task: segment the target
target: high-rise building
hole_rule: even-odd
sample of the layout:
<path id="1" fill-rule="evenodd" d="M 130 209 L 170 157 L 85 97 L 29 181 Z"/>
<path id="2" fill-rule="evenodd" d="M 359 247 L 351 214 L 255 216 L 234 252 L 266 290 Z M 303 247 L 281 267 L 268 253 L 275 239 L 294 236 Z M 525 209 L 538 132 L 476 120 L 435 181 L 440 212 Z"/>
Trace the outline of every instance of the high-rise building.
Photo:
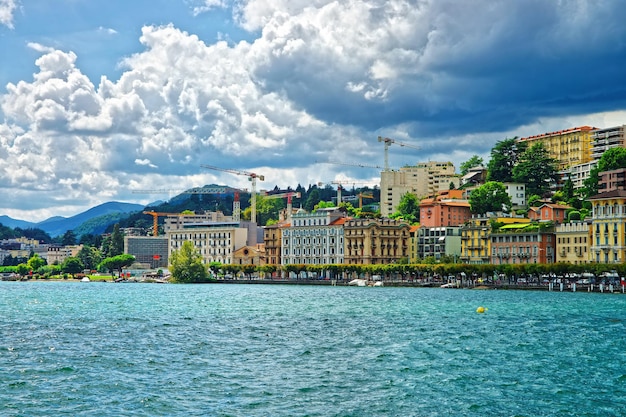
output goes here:
<path id="1" fill-rule="evenodd" d="M 396 209 L 399 204 L 401 199 L 405 194 L 410 193 L 414 194 L 419 199 L 435 194 L 440 191 L 450 189 L 451 182 L 457 189 L 460 185 L 460 176 L 456 174 L 454 165 L 450 162 L 440 162 L 430 161 L 411 166 L 406 166 L 397 170 L 381 171 L 381 191 L 380 212 L 382 217 L 389 217 Z"/>

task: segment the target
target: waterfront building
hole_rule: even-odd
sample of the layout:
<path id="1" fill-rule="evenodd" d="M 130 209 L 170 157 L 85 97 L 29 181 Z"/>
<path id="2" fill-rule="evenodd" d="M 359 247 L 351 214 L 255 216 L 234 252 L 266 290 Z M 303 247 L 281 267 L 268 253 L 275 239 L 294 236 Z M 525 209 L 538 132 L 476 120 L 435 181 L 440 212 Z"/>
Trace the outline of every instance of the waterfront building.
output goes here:
<path id="1" fill-rule="evenodd" d="M 451 256 L 457 260 L 461 254 L 461 227 L 457 226 L 453 227 L 427 227 L 421 226 L 418 231 L 417 256 L 421 259 L 432 257 L 436 260 L 440 260 L 444 256 Z"/>
<path id="2" fill-rule="evenodd" d="M 461 250 L 460 259 L 462 263 L 471 264 L 485 264 L 490 262 L 490 238 L 491 223 L 489 217 L 476 215 L 462 225 L 460 229 L 461 233 Z"/>
<path id="3" fill-rule="evenodd" d="M 576 221 L 572 222 L 559 224 L 555 229 L 556 243 L 557 262 L 565 262 L 573 264 L 583 264 L 591 262 L 589 249 L 592 239 L 592 223 L 588 221 Z"/>
<path id="4" fill-rule="evenodd" d="M 202 222 L 198 223 L 183 223 L 177 228 L 169 228 L 166 233 L 169 242 L 168 255 L 170 258 L 173 251 L 181 248 L 183 242 L 187 241 L 191 241 L 202 257 L 203 263 L 207 265 L 213 262 L 218 262 L 224 264 L 232 264 L 235 250 L 246 245 L 248 231 L 246 228 L 242 228 L 238 222 Z"/>
<path id="5" fill-rule="evenodd" d="M 626 262 L 626 190 L 614 190 L 609 192 L 598 194 L 589 198 L 593 208 L 592 215 L 592 226 L 591 257 L 592 261 L 599 263 L 621 263 Z"/>
<path id="6" fill-rule="evenodd" d="M 491 235 L 492 225 L 521 224 L 530 223 L 530 219 L 526 218 L 509 215 L 491 213 L 487 215 L 475 215 L 461 226 L 461 252 L 460 259 L 463 263 L 474 264 L 487 264 L 491 262 Z"/>
<path id="7" fill-rule="evenodd" d="M 416 263 L 418 259 L 417 252 L 418 232 L 420 225 L 411 225 L 409 231 L 410 240 L 409 243 L 409 263 Z"/>
<path id="8" fill-rule="evenodd" d="M 345 213 L 334 207 L 330 208 L 320 209 L 313 213 L 309 213 L 301 209 L 292 216 L 290 226 L 282 228 L 281 265 L 298 264 L 320 264 L 324 265 L 344 263 L 344 231 Z"/>
<path id="9" fill-rule="evenodd" d="M 555 263 L 556 243 L 553 226 L 541 225 L 536 222 L 528 223 L 519 222 L 504 225 L 492 231 L 491 236 L 491 263 L 496 265 L 507 264 L 536 263 Z"/>
<path id="10" fill-rule="evenodd" d="M 124 253 L 129 254 L 134 256 L 137 262 L 151 269 L 163 268 L 167 268 L 169 264 L 169 244 L 167 236 L 124 236 Z"/>
<path id="11" fill-rule="evenodd" d="M 286 221 L 282 221 L 272 225 L 265 226 L 263 229 L 264 234 L 263 238 L 265 250 L 266 262 L 270 265 L 281 265 L 282 241 L 282 233 L 283 229 L 290 227 L 290 223 Z"/>
<path id="12" fill-rule="evenodd" d="M 591 160 L 591 149 L 592 135 L 596 128 L 588 126 L 582 126 L 563 130 L 536 135 L 518 139 L 518 141 L 526 143 L 529 148 L 539 142 L 543 143 L 550 156 L 556 160 L 558 164 L 558 170 L 563 170 L 574 165 L 586 163 Z"/>
<path id="13" fill-rule="evenodd" d="M 254 246 L 245 246 L 241 248 L 235 250 L 233 254 L 233 263 L 240 265 L 250 265 L 261 266 L 266 264 L 266 259 L 265 248 L 263 244 L 259 244 Z"/>
<path id="14" fill-rule="evenodd" d="M 600 159 L 604 152 L 609 149 L 616 147 L 626 147 L 625 129 L 626 125 L 612 127 L 594 130 L 591 140 L 591 159 L 596 161 Z"/>
<path id="15" fill-rule="evenodd" d="M 571 206 L 558 204 L 549 203 L 545 203 L 538 207 L 533 207 L 529 208 L 528 213 L 529 219 L 537 221 L 552 221 L 557 224 L 567 221 L 566 211 L 572 208 Z"/>
<path id="16" fill-rule="evenodd" d="M 401 199 L 405 194 L 410 193 L 416 195 L 418 199 L 431 195 L 435 195 L 438 191 L 449 189 L 452 182 L 455 188 L 460 187 L 460 177 L 456 174 L 454 165 L 450 162 L 440 162 L 430 161 L 416 164 L 415 166 L 406 166 L 396 170 L 381 171 L 381 183 L 380 212 L 382 217 L 388 217 L 394 213 Z"/>
<path id="17" fill-rule="evenodd" d="M 346 219 L 344 226 L 345 249 L 345 264 L 385 264 L 396 263 L 403 259 L 408 261 L 410 252 L 410 236 L 411 226 L 405 221 L 386 218 L 373 219 L 361 218 Z"/>
<path id="18" fill-rule="evenodd" d="M 228 216 L 219 211 L 206 211 L 200 214 L 183 214 L 167 216 L 164 221 L 164 230 L 166 234 L 170 231 L 186 227 L 186 225 L 211 224 L 225 224 L 227 223 L 238 224 L 238 227 L 246 229 L 246 245 L 254 245 L 263 242 L 263 231 L 255 222 L 237 220 L 234 216 Z"/>
<path id="19" fill-rule="evenodd" d="M 58 245 L 49 245 L 47 249 L 46 260 L 49 265 L 57 264 L 59 265 L 63 263 L 67 258 L 72 257 L 76 257 L 81 249 L 82 249 L 83 245 L 70 245 L 66 246 Z"/>
<path id="20" fill-rule="evenodd" d="M 465 196 L 465 190 L 446 190 L 440 192 L 434 197 L 423 199 L 420 203 L 420 225 L 423 227 L 435 227 L 458 226 L 469 220 L 471 217 L 470 205 Z"/>

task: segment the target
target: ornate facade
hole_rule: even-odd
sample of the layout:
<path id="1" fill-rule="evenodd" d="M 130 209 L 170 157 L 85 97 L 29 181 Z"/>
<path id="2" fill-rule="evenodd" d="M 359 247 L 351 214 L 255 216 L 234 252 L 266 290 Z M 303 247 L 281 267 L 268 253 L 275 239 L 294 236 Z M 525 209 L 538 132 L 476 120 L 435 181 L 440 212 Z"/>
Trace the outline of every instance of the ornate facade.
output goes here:
<path id="1" fill-rule="evenodd" d="M 381 219 L 350 219 L 345 222 L 344 228 L 345 248 L 345 264 L 387 264 L 396 262 L 404 258 L 408 260 L 411 240 L 409 223 L 401 221 L 383 218 Z"/>

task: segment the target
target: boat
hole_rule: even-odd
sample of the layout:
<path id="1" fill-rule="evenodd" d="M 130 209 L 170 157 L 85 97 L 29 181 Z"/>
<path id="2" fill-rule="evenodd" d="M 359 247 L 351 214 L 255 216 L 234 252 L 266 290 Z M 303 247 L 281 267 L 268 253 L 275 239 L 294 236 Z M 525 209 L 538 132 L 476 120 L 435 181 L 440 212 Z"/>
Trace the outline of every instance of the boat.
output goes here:
<path id="1" fill-rule="evenodd" d="M 367 281 L 364 279 L 354 279 L 347 284 L 350 286 L 356 286 L 363 287 L 367 286 Z"/>
<path id="2" fill-rule="evenodd" d="M 82 282 L 90 282 L 90 281 L 89 277 L 86 277 L 86 276 L 82 278 L 81 281 Z"/>

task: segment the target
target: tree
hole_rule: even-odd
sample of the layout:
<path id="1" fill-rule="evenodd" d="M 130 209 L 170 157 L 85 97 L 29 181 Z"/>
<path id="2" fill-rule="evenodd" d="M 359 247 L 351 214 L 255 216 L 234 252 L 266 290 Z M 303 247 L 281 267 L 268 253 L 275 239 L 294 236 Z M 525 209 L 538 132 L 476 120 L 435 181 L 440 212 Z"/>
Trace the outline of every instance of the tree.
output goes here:
<path id="1" fill-rule="evenodd" d="M 406 221 L 412 224 L 419 222 L 419 214 L 420 210 L 419 201 L 416 195 L 411 193 L 405 193 L 401 198 L 396 211 L 390 218 L 401 218 Z"/>
<path id="2" fill-rule="evenodd" d="M 61 266 L 61 272 L 71 274 L 73 278 L 77 273 L 84 271 L 84 266 L 80 259 L 76 257 L 69 257 L 64 260 Z"/>
<path id="3" fill-rule="evenodd" d="M 491 158 L 488 164 L 488 181 L 505 182 L 512 182 L 513 178 L 513 169 L 516 165 L 520 157 L 527 148 L 527 144 L 524 142 L 518 142 L 516 137 L 514 138 L 508 138 L 501 141 L 498 141 L 491 151 Z"/>
<path id="4" fill-rule="evenodd" d="M 124 234 L 120 230 L 119 224 L 115 224 L 113 231 L 111 235 L 111 243 L 109 256 L 116 256 L 124 253 Z"/>
<path id="5" fill-rule="evenodd" d="M 470 169 L 475 167 L 478 166 L 482 166 L 484 162 L 482 158 L 477 155 L 473 155 L 470 159 L 460 164 L 460 171 L 461 175 L 464 175 L 468 173 Z"/>
<path id="6" fill-rule="evenodd" d="M 202 262 L 202 257 L 191 241 L 184 241 L 179 250 L 173 251 L 170 258 L 171 272 L 173 280 L 177 282 L 186 283 L 206 282 L 208 279 L 208 273 L 207 269 Z"/>
<path id="7" fill-rule="evenodd" d="M 122 254 L 103 259 L 99 266 L 101 268 L 109 270 L 110 272 L 119 271 L 118 276 L 121 276 L 122 269 L 133 264 L 135 260 L 134 256 L 127 254 Z"/>
<path id="8" fill-rule="evenodd" d="M 599 193 L 598 187 L 599 175 L 602 172 L 622 168 L 626 168 L 626 148 L 620 147 L 616 147 L 607 150 L 603 153 L 596 166 L 590 172 L 589 176 L 584 183 L 584 193 L 586 197 L 589 197 Z"/>
<path id="9" fill-rule="evenodd" d="M 506 191 L 506 187 L 501 182 L 490 181 L 472 191 L 469 198 L 471 212 L 475 214 L 484 214 L 488 212 L 510 211 L 512 205 L 510 197 Z"/>
<path id="10" fill-rule="evenodd" d="M 513 177 L 514 181 L 526 184 L 526 191 L 527 195 L 537 194 L 542 196 L 549 191 L 551 182 L 558 181 L 557 161 L 549 155 L 549 153 L 542 143 L 538 142 L 525 151 L 521 156 L 517 164 L 513 169 Z"/>
<path id="11" fill-rule="evenodd" d="M 312 212 L 314 210 L 315 206 L 315 205 L 319 203 L 321 199 L 320 197 L 320 193 L 319 189 L 315 186 L 310 191 L 306 201 L 304 204 L 304 209 L 308 211 L 308 212 Z"/>
<path id="12" fill-rule="evenodd" d="M 38 254 L 34 254 L 28 261 L 27 263 L 30 268 L 32 271 L 36 271 L 47 264 L 46 260 L 40 257 L 39 256 Z"/>
<path id="13" fill-rule="evenodd" d="M 76 236 L 73 230 L 67 230 L 63 236 L 62 239 L 61 244 L 64 246 L 71 246 L 76 244 Z"/>
<path id="14" fill-rule="evenodd" d="M 78 252 L 77 256 L 83 264 L 85 269 L 96 269 L 98 264 L 102 261 L 100 252 L 96 248 L 89 246 L 83 246 L 79 252 Z"/>

